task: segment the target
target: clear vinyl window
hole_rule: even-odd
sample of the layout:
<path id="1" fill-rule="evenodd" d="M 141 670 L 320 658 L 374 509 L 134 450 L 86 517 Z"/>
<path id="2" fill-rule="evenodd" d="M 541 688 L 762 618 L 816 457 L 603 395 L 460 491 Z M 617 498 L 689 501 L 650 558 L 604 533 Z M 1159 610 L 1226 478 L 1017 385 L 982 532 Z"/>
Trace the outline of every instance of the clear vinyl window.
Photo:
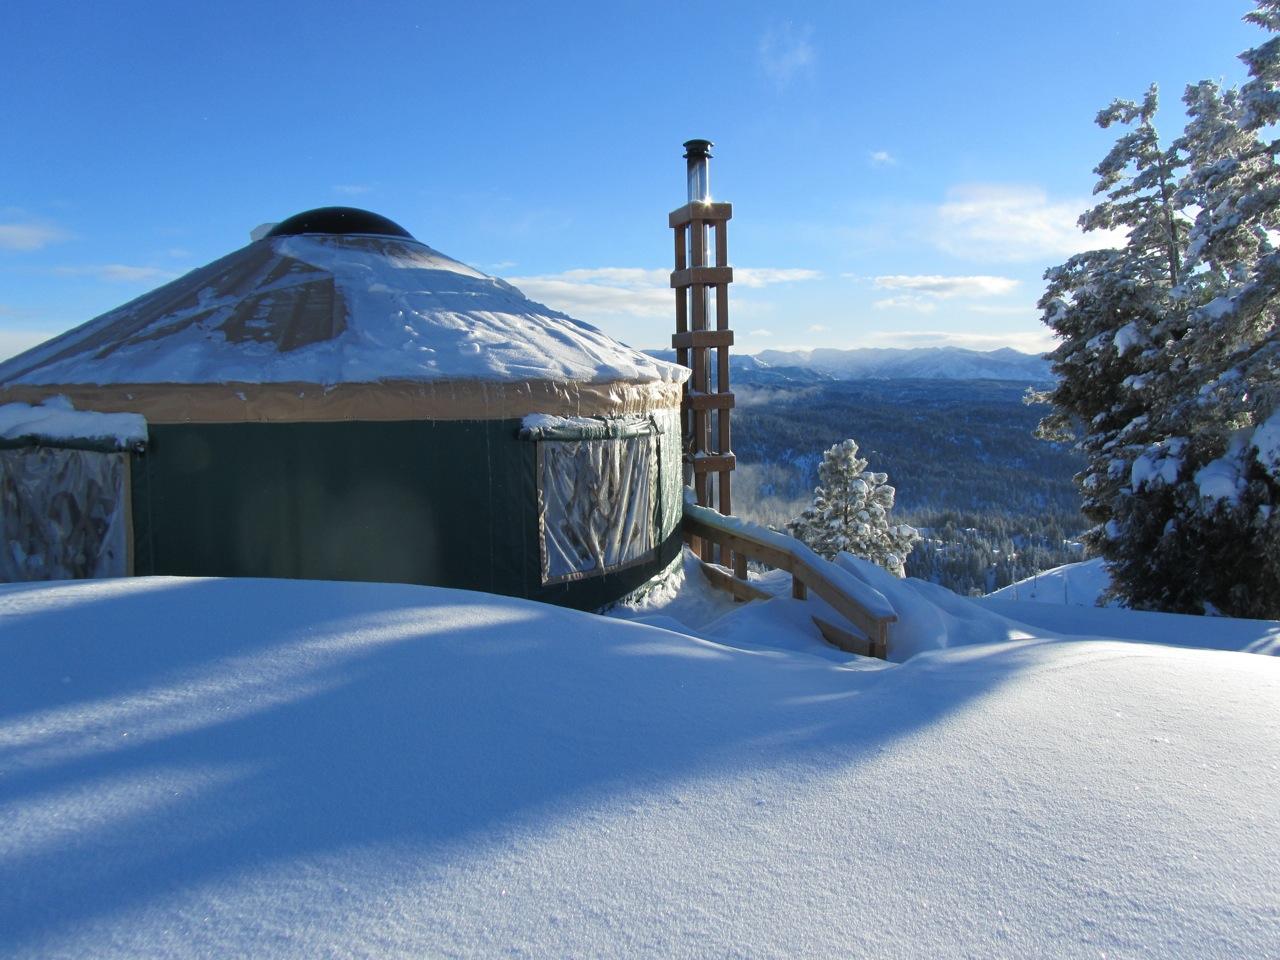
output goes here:
<path id="1" fill-rule="evenodd" d="M 542 582 L 564 582 L 603 574 L 649 560 L 655 554 L 655 510 L 659 487 L 658 468 L 658 436 L 656 431 L 627 436 L 596 439 L 540 439 L 537 445 L 538 495 Z"/>
<path id="2" fill-rule="evenodd" d="M 0 569 L 0 582 L 125 576 L 128 572 L 128 453 L 46 447 L 0 449 Z"/>

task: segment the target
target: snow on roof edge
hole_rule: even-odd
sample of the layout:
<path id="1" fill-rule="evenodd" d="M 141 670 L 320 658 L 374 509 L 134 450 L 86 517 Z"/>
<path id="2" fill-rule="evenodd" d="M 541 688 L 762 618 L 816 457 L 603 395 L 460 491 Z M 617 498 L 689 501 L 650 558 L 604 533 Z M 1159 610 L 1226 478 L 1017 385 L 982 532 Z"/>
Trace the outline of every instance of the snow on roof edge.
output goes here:
<path id="1" fill-rule="evenodd" d="M 102 413 L 91 411 L 75 410 L 70 401 L 61 396 L 37 405 L 14 403 L 0 405 L 0 440 L 21 440 L 28 439 L 51 444 L 66 443 L 103 442 L 114 445 L 119 449 L 126 449 L 148 440 L 147 422 L 142 415 L 131 413 Z"/>

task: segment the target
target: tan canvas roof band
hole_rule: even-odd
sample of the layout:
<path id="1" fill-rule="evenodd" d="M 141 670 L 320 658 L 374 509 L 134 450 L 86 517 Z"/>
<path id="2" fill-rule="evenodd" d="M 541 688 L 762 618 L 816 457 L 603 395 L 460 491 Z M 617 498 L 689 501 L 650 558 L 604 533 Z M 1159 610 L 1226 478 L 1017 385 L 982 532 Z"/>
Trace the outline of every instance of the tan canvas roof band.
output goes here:
<path id="1" fill-rule="evenodd" d="M 590 383 L 541 381 L 491 382 L 469 381 L 388 381 L 327 386 L 306 383 L 142 384 L 95 385 L 91 384 L 11 385 L 0 388 L 0 403 L 20 402 L 34 404 L 58 396 L 66 396 L 77 409 L 108 413 L 129 412 L 141 414 L 151 423 L 298 422 L 513 419 L 537 412 L 562 416 L 639 416 L 680 406 L 682 384 L 670 382 L 636 382 Z"/>

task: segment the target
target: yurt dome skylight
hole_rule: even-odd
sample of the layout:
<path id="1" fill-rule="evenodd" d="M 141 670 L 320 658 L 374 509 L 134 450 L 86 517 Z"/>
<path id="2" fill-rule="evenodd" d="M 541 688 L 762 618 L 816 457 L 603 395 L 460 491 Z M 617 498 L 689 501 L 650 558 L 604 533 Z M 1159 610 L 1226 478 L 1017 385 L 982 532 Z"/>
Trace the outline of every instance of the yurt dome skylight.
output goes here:
<path id="1" fill-rule="evenodd" d="M 296 214 L 277 224 L 266 234 L 267 238 L 316 234 L 333 235 L 357 235 L 391 237 L 415 239 L 407 230 L 390 219 L 369 211 L 352 207 L 333 206 L 313 209 Z"/>

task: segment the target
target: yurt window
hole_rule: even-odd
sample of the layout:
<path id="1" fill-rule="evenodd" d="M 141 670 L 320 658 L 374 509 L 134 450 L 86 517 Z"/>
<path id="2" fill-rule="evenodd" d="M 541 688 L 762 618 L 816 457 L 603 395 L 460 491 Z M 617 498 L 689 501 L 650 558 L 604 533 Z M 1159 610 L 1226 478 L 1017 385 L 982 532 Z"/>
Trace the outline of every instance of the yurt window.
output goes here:
<path id="1" fill-rule="evenodd" d="M 659 431 L 653 419 L 627 418 L 606 419 L 527 416 L 522 436 L 537 441 L 538 500 L 542 582 L 564 582 L 602 574 L 647 561 L 656 551 L 655 520 L 659 483 Z"/>
<path id="2" fill-rule="evenodd" d="M 144 418 L 130 414 L 104 415 L 71 410 L 69 406 L 12 404 L 0 407 L 0 565 L 0 581 L 8 582 L 124 576 L 130 573 L 130 457 L 147 443 Z"/>

